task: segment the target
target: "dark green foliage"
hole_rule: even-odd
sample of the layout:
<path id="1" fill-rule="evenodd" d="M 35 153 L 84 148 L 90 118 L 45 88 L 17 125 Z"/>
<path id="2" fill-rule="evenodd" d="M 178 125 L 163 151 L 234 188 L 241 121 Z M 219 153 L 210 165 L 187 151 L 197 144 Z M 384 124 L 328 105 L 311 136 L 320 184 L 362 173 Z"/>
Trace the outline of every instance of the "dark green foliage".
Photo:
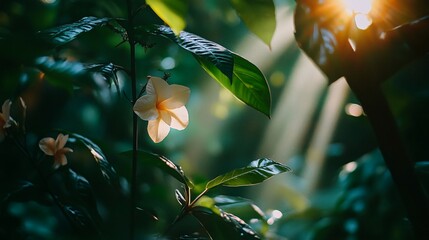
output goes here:
<path id="1" fill-rule="evenodd" d="M 253 231 L 250 226 L 238 217 L 234 215 L 215 208 L 211 209 L 203 207 L 196 207 L 192 209 L 191 214 L 194 216 L 204 225 L 207 232 L 212 239 L 260 239 L 256 232 Z"/>
<path id="2" fill-rule="evenodd" d="M 85 145 L 88 150 L 89 150 L 95 161 L 98 165 L 103 176 L 106 180 L 107 182 L 111 183 L 117 181 L 116 171 L 115 170 L 109 162 L 100 147 L 89 139 L 85 137 L 75 133 L 71 133 L 70 136 L 71 137 L 76 139 L 80 142 Z"/>
<path id="3" fill-rule="evenodd" d="M 38 32 L 38 36 L 46 41 L 51 43 L 55 46 L 60 46 L 68 43 L 72 41 L 77 38 L 81 34 L 90 31 L 97 27 L 107 24 L 111 20 L 108 18 L 97 18 L 92 16 L 90 17 L 85 17 L 76 22 L 68 24 L 45 30 Z"/>

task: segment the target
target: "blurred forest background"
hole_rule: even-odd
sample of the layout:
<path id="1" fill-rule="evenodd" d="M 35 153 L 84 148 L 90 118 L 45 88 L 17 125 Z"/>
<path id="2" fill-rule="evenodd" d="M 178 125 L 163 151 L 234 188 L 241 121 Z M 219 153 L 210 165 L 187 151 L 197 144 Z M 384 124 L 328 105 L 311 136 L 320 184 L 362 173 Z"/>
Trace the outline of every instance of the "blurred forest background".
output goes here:
<path id="1" fill-rule="evenodd" d="M 385 167 L 370 126 L 361 107 L 345 81 L 340 80 L 329 86 L 325 76 L 298 47 L 294 38 L 293 15 L 296 1 L 288 0 L 275 0 L 277 27 L 270 49 L 247 29 L 227 0 L 190 0 L 186 30 L 218 43 L 245 57 L 261 69 L 268 81 L 272 95 L 272 115 L 271 119 L 245 105 L 211 79 L 198 65 L 194 58 L 176 45 L 156 39 L 152 48 L 137 47 L 137 71 L 139 83 L 144 84 L 147 75 L 162 77 L 167 72 L 172 82 L 191 87 L 191 98 L 187 105 L 190 115 L 190 126 L 182 132 L 173 130 L 165 141 L 155 145 L 146 134 L 146 122 L 140 121 L 140 148 L 167 156 L 182 167 L 196 182 L 209 179 L 229 170 L 246 165 L 256 158 L 267 157 L 291 167 L 293 172 L 280 175 L 256 187 L 248 188 L 218 188 L 216 193 L 252 199 L 266 215 L 268 225 L 258 230 L 268 239 L 411 239 L 412 231 L 388 172 Z M 131 112 L 128 100 L 99 76 L 92 82 L 75 87 L 62 75 L 45 75 L 36 68 L 22 64 L 22 60 L 31 55 L 32 38 L 28 37 L 26 41 L 12 46 L 1 46 L 0 59 L 0 103 L 10 98 L 16 103 L 21 96 L 27 105 L 26 129 L 29 145 L 37 149 L 38 139 L 53 135 L 52 130 L 65 130 L 83 135 L 98 144 L 117 171 L 120 184 L 113 187 L 106 184 L 92 157 L 83 147 L 73 146 L 74 153 L 68 157 L 70 166 L 84 176 L 92 184 L 105 235 L 112 239 L 121 239 L 128 224 L 121 216 L 127 208 L 127 195 L 130 161 L 117 154 L 131 149 L 132 139 Z M 423 57 L 400 71 L 384 84 L 384 90 L 397 120 L 407 149 L 417 163 L 429 160 L 429 87 L 427 66 L 429 58 Z M 34 0 L 6 1 L 0 3 L 0 38 L 11 33 L 21 36 L 30 36 L 37 31 L 72 22 L 85 16 L 108 17 L 126 17 L 125 1 L 65 0 Z M 58 209 L 31 201 L 17 201 L 5 209 L 9 217 L 1 220 L 1 230 L 16 228 L 28 239 L 67 239 L 70 229 Z M 85 63 L 113 63 L 125 67 L 129 66 L 129 44 L 121 44 L 122 38 L 106 27 L 85 34 L 56 52 L 58 58 Z M 156 170 L 139 165 L 139 207 L 155 211 L 157 216 L 168 216 L 163 225 L 170 223 L 178 210 L 174 195 L 175 181 Z M 0 179 L 3 199 L 6 189 L 21 177 L 15 169 L 24 167 L 18 164 L 19 153 L 12 151 L 8 145 L 0 143 Z M 142 210 L 137 229 L 143 234 L 157 228 L 155 222 Z M 156 21 L 156 15 L 148 8 L 143 8 L 138 21 Z M 119 72 L 120 91 L 129 92 L 130 84 L 124 73 Z M 422 178 L 428 184 L 428 179 L 423 166 Z M 12 106 L 12 112 L 18 112 L 19 108 Z"/>

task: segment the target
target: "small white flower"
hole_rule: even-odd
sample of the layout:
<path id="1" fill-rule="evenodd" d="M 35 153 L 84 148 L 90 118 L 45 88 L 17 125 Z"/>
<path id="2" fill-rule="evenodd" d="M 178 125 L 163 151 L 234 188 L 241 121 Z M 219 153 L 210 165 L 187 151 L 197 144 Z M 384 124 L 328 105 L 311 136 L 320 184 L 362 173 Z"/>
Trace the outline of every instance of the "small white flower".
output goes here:
<path id="1" fill-rule="evenodd" d="M 40 140 L 39 145 L 40 149 L 47 155 L 52 156 L 54 156 L 54 162 L 53 166 L 55 170 L 56 169 L 61 166 L 63 166 L 67 164 L 67 159 L 65 154 L 69 152 L 73 152 L 73 150 L 69 148 L 65 147 L 64 147 L 67 142 L 69 135 L 64 135 L 60 133 L 57 137 L 56 139 L 50 138 L 51 137 L 44 138 Z"/>
<path id="2" fill-rule="evenodd" d="M 147 130 L 151 139 L 156 143 L 161 142 L 168 134 L 171 128 L 179 130 L 182 130 L 186 128 L 189 122 L 188 112 L 185 106 L 190 96 L 190 88 L 183 86 L 174 84 L 170 85 L 164 80 L 158 77 L 149 77 L 149 78 L 146 88 L 146 94 L 139 98 L 136 102 L 133 108 L 134 112 L 142 119 L 148 121 L 148 125 Z"/>

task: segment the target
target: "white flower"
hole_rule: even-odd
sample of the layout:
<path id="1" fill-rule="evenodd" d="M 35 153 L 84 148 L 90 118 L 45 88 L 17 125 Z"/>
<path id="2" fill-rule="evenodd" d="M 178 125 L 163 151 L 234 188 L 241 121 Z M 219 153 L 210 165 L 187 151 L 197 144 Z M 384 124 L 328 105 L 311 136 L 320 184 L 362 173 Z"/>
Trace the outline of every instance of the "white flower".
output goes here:
<path id="1" fill-rule="evenodd" d="M 188 112 L 185 106 L 190 96 L 190 89 L 187 87 L 179 85 L 170 85 L 164 80 L 158 77 L 149 77 L 149 78 L 146 88 L 146 94 L 139 98 L 136 102 L 133 108 L 134 112 L 142 119 L 148 121 L 148 125 L 147 130 L 151 139 L 156 143 L 161 142 L 168 134 L 171 128 L 179 130 L 182 130 L 186 128 L 189 122 Z"/>
<path id="2" fill-rule="evenodd" d="M 73 150 L 69 148 L 65 147 L 64 147 L 67 141 L 69 136 L 68 135 L 64 135 L 60 133 L 57 137 L 56 140 L 50 137 L 44 138 L 40 140 L 39 145 L 40 148 L 45 154 L 50 156 L 54 156 L 54 162 L 53 166 L 55 170 L 59 167 L 67 164 L 67 159 L 65 154 L 69 152 L 73 152 Z"/>

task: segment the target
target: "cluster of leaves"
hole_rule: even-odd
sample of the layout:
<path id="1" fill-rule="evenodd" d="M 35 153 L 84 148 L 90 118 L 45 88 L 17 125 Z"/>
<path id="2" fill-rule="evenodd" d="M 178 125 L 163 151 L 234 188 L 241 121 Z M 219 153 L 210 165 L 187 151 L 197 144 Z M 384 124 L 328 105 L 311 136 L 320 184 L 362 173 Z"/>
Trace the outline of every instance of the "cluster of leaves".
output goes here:
<path id="1" fill-rule="evenodd" d="M 365 155 L 359 159 L 346 165 L 340 173 L 337 180 L 338 196 L 331 204 L 320 204 L 315 203 L 304 211 L 294 213 L 287 216 L 281 220 L 283 225 L 291 227 L 293 230 L 284 233 L 287 237 L 295 239 L 330 239 L 334 238 L 343 239 L 413 239 L 414 237 L 410 223 L 404 219 L 405 211 L 401 206 L 401 202 L 390 175 L 386 168 L 379 150 L 376 150 Z"/>
<path id="2" fill-rule="evenodd" d="M 186 175 L 180 166 L 163 156 L 143 151 L 139 151 L 139 159 L 141 163 L 148 167 L 155 167 L 179 181 L 183 186 L 183 191 L 175 189 L 176 200 L 181 205 L 181 211 L 172 224 L 171 228 L 182 219 L 188 216 L 192 216 L 198 220 L 203 226 L 205 232 L 200 234 L 210 239 L 222 239 L 230 237 L 237 239 L 260 239 L 259 235 L 248 223 L 252 218 L 258 222 L 266 225 L 267 218 L 261 210 L 249 200 L 241 198 L 221 195 L 213 197 L 209 197 L 207 193 L 214 188 L 222 186 L 229 187 L 237 187 L 248 186 L 258 184 L 278 174 L 290 171 L 290 168 L 267 158 L 252 161 L 248 166 L 236 169 L 218 176 L 208 181 L 194 185 Z M 244 207 L 247 209 L 246 222 L 232 213 Z M 173 231 L 164 233 L 171 237 L 176 238 L 181 236 L 170 236 L 174 233 L 179 234 Z M 128 158 L 132 156 L 132 151 L 121 154 Z M 197 193 L 197 197 L 192 197 L 193 193 Z M 193 233 L 185 232 L 187 235 Z M 185 233 L 179 232 L 182 236 Z"/>
<path id="3" fill-rule="evenodd" d="M 144 47 L 147 36 L 167 38 L 193 55 L 204 70 L 224 87 L 245 103 L 269 117 L 271 105 L 270 91 L 264 75 L 258 68 L 246 59 L 216 43 L 191 33 L 183 31 L 185 24 L 184 18 L 186 3 L 179 1 L 149 1 L 145 1 L 167 25 L 147 24 L 135 26 L 125 20 L 112 18 L 83 17 L 78 21 L 29 34 L 34 41 L 29 45 L 24 44 L 29 35 L 22 36 L 13 34 L 0 36 L 0 47 L 5 59 L 12 59 L 12 65 L 29 67 L 36 70 L 41 78 L 45 79 L 53 85 L 67 90 L 71 92 L 77 88 L 99 89 L 105 84 L 115 86 L 118 93 L 121 89 L 118 77 L 118 71 L 130 72 L 125 68 L 112 62 L 102 63 L 85 63 L 69 60 L 59 56 L 58 52 L 83 34 L 101 28 L 109 28 L 122 37 L 124 42 L 129 41 L 130 31 L 136 38 L 134 44 L 141 43 Z M 20 135 L 8 134 L 7 144 L 14 145 L 28 161 L 31 169 L 16 176 L 16 184 L 6 187 L 9 189 L 1 202 L 1 223 L 0 236 L 7 238 L 24 238 L 26 234 L 19 231 L 19 224 L 15 225 L 16 215 L 10 212 L 10 206 L 17 202 L 35 201 L 41 205 L 54 206 L 69 224 L 76 236 L 104 238 L 102 231 L 102 218 L 98 211 L 97 202 L 90 182 L 69 164 L 53 170 L 40 151 L 33 153 L 27 149 L 38 145 L 34 141 L 31 146 L 27 145 L 27 132 Z M 183 184 L 184 193 L 176 189 L 175 196 L 182 208 L 173 225 L 188 216 L 193 216 L 202 224 L 204 231 L 199 234 L 211 239 L 232 238 L 259 239 L 260 235 L 247 224 L 252 218 L 266 224 L 266 218 L 261 210 L 249 200 L 225 196 L 209 197 L 205 194 L 218 186 L 238 187 L 258 184 L 280 173 L 291 171 L 288 167 L 268 159 L 261 159 L 251 162 L 247 167 L 239 168 L 208 181 L 203 185 L 194 186 L 178 165 L 162 156 L 146 152 L 139 152 L 140 160 L 147 167 L 157 167 Z M 272 1 L 243 1 L 233 0 L 233 4 L 247 25 L 269 45 L 275 26 L 274 5 Z M 111 187 L 118 187 L 120 183 L 117 173 L 99 146 L 89 139 L 77 133 L 68 132 L 70 142 L 75 146 L 79 143 L 86 148 L 99 167 L 102 176 Z M 250 209 L 250 217 L 244 220 L 233 214 L 237 206 Z M 255 6 L 259 7 L 266 20 L 257 22 L 251 15 Z M 98 82 L 99 76 L 103 79 L 103 83 Z M 164 235 L 174 234 L 168 231 Z M 181 232 L 178 237 L 185 237 Z M 198 194 L 193 198 L 192 193 Z"/>

